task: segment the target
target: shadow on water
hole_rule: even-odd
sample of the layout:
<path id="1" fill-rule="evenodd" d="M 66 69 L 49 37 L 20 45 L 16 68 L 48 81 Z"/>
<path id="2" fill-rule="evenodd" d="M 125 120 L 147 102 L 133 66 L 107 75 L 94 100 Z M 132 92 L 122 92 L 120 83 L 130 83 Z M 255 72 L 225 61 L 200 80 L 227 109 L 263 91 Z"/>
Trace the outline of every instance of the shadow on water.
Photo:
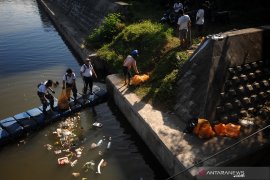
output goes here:
<path id="1" fill-rule="evenodd" d="M 37 4 L 38 10 L 40 15 L 41 21 L 43 25 L 45 32 L 46 30 L 50 31 L 53 27 L 53 29 L 56 29 L 57 33 L 58 33 L 62 40 L 68 48 L 72 54 L 76 59 L 78 63 L 78 64 L 82 64 L 83 61 L 82 61 L 80 57 L 77 53 L 77 52 L 73 50 L 73 49 L 64 37 L 60 32 L 57 26 L 56 25 L 50 18 L 47 14 L 45 10 L 43 8 L 38 2 Z"/>

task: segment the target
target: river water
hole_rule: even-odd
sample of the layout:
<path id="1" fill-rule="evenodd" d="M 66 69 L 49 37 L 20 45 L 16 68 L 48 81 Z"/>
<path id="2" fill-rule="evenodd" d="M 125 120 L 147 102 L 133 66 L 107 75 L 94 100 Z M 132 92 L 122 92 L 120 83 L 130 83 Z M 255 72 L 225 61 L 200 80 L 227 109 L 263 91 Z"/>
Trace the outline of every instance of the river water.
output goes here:
<path id="1" fill-rule="evenodd" d="M 72 172 L 81 173 L 77 179 L 86 178 L 104 180 L 102 179 L 120 180 L 165 179 L 167 174 L 154 157 L 144 143 L 128 123 L 124 116 L 119 111 L 111 100 L 92 108 L 88 108 L 73 116 L 54 123 L 44 128 L 37 132 L 32 133 L 23 139 L 0 148 L 0 180 L 34 179 L 43 180 L 63 180 L 74 179 Z M 61 79 L 67 68 L 72 68 L 75 72 L 78 75 L 80 66 L 75 56 L 64 42 L 54 27 L 44 11 L 42 11 L 35 0 L 0 0 L 0 76 L 1 74 L 0 82 L 1 86 L 0 91 L 0 120 L 9 117 L 41 105 L 36 94 L 36 87 L 39 82 L 49 79 L 61 82 Z M 71 120 L 74 125 L 73 129 L 78 138 L 75 145 L 82 152 L 81 157 L 77 157 L 68 152 L 57 154 L 54 152 L 59 149 L 59 140 L 55 134 L 56 131 L 63 122 L 68 122 Z M 63 156 L 69 156 L 70 161 L 77 162 L 72 168 L 69 163 L 62 166 L 58 165 L 57 160 Z M 101 170 L 102 174 L 96 174 L 98 164 L 102 159 L 106 162 L 102 164 Z M 92 150 L 91 145 L 97 142 L 103 138 L 103 143 L 98 147 Z M 100 128 L 93 128 L 92 123 L 96 121 L 100 122 L 104 125 Z M 78 89 L 82 90 L 82 79 L 78 76 L 77 79 Z M 93 162 L 94 164 L 89 170 L 83 167 L 88 162 Z M 56 89 L 56 96 L 61 92 L 61 86 Z M 107 144 L 110 137 L 111 139 L 111 147 L 107 149 Z"/>

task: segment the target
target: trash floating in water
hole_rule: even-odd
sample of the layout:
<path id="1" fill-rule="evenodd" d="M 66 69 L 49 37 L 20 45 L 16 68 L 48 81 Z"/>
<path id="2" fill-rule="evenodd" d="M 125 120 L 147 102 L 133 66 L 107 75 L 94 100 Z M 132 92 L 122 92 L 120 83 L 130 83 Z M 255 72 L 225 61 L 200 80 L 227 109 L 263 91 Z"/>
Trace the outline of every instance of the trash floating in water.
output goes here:
<path id="1" fill-rule="evenodd" d="M 52 150 L 53 146 L 49 144 L 45 144 L 47 145 L 43 145 L 48 149 L 46 150 L 50 150 L 48 151 Z"/>
<path id="2" fill-rule="evenodd" d="M 109 141 L 107 145 L 107 149 L 110 149 L 111 145 L 111 141 Z"/>
<path id="3" fill-rule="evenodd" d="M 76 154 L 78 158 L 81 157 L 82 153 L 82 149 L 80 148 L 76 148 L 78 149 L 75 149 Z"/>
<path id="4" fill-rule="evenodd" d="M 98 144 L 97 142 L 97 147 L 101 145 L 103 141 L 102 138 L 101 140 L 99 140 Z"/>
<path id="5" fill-rule="evenodd" d="M 92 161 L 87 162 L 83 165 L 83 169 L 85 170 L 86 173 L 89 169 L 94 170 L 95 168 L 95 163 L 92 159 Z"/>
<path id="6" fill-rule="evenodd" d="M 55 154 L 59 154 L 63 151 L 59 150 L 55 150 L 54 152 Z"/>
<path id="7" fill-rule="evenodd" d="M 81 176 L 79 175 L 81 174 L 77 172 L 73 172 L 72 175 L 72 176 L 77 177 Z"/>
<path id="8" fill-rule="evenodd" d="M 97 122 L 96 122 L 92 124 L 94 127 L 102 127 L 102 124 Z"/>
<path id="9" fill-rule="evenodd" d="M 94 149 L 98 146 L 97 145 L 96 143 L 92 143 L 90 147 L 90 149 Z"/>
<path id="10" fill-rule="evenodd" d="M 101 156 L 104 154 L 102 153 L 104 152 L 100 151 L 97 153 Z"/>
<path id="11" fill-rule="evenodd" d="M 77 164 L 78 160 L 74 160 L 74 161 L 70 163 L 71 167 L 73 167 Z"/>
<path id="12" fill-rule="evenodd" d="M 104 162 L 104 158 L 103 160 L 102 158 L 98 165 L 97 170 L 97 174 L 101 174 L 100 168 L 103 162 Z"/>
<path id="13" fill-rule="evenodd" d="M 60 165 L 64 165 L 69 163 L 69 161 L 67 157 L 61 157 L 63 158 L 58 158 L 58 164 Z"/>

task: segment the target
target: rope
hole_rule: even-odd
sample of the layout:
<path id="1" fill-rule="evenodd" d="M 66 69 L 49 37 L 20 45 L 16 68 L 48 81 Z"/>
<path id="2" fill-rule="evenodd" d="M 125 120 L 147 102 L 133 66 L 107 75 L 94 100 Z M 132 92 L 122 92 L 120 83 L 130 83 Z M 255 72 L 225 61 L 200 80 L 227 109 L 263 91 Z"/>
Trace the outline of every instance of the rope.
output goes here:
<path id="1" fill-rule="evenodd" d="M 185 172 L 190 169 L 191 169 L 200 164 L 210 159 L 231 148 L 244 141 L 256 134 L 270 127 L 270 125 L 267 125 L 267 126 L 251 134 L 235 143 L 220 151 L 212 155 L 201 161 L 200 161 L 197 163 L 188 168 L 181 171 L 173 175 L 166 179 L 167 180 L 169 180 L 183 173 L 184 172 Z"/>

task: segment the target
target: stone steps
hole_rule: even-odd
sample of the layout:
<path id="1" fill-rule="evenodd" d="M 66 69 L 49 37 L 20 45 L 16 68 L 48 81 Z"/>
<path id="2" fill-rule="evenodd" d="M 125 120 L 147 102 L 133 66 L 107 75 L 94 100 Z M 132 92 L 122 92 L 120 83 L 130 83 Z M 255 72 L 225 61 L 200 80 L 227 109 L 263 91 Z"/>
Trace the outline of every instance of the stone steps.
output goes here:
<path id="1" fill-rule="evenodd" d="M 259 111 L 270 99 L 270 73 L 269 69 L 265 67 L 263 61 L 258 61 L 247 64 L 241 66 L 231 67 L 227 69 L 227 79 L 225 82 L 223 90 L 220 94 L 220 102 L 216 108 L 216 120 L 223 122 L 237 122 L 241 118 L 248 116 L 250 114 L 255 116 Z"/>

